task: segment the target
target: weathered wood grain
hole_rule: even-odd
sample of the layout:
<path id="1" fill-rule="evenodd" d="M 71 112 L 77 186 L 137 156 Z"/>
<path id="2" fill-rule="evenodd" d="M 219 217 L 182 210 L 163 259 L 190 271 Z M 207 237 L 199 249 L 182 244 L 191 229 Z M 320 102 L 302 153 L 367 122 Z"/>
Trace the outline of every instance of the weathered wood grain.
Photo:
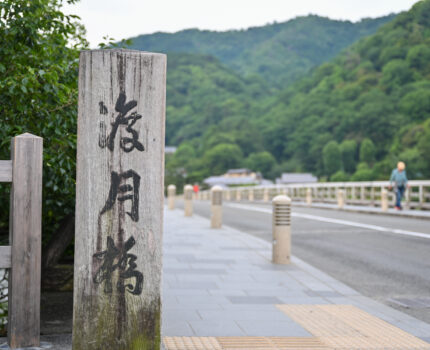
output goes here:
<path id="1" fill-rule="evenodd" d="M 116 49 L 87 51 L 81 52 L 79 78 L 78 137 L 74 293 L 73 350 L 99 350 L 160 349 L 162 236 L 164 149 L 166 55 Z M 126 123 L 118 124 L 122 116 L 128 118 Z M 139 277 L 143 277 L 142 290 L 139 289 Z"/>
<path id="2" fill-rule="evenodd" d="M 40 330 L 40 295 L 41 261 L 41 225 L 42 203 L 42 169 L 43 139 L 30 134 L 23 134 L 12 139 L 12 169 L 13 176 L 11 194 L 11 220 L 10 224 L 11 264 L 11 270 L 9 280 L 9 303 L 8 340 L 10 348 L 19 348 L 35 346 L 39 346 Z"/>
<path id="3" fill-rule="evenodd" d="M 12 161 L 8 160 L 0 160 L 0 182 L 11 182 L 12 180 Z"/>
<path id="4" fill-rule="evenodd" d="M 0 246 L 0 268 L 4 269 L 6 268 L 10 268 L 11 266 L 11 246 Z"/>

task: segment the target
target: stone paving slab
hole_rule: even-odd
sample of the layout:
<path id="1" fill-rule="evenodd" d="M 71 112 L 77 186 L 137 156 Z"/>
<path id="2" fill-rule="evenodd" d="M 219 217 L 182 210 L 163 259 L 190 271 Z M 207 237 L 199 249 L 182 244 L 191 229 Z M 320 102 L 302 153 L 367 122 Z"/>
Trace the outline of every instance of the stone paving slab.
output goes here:
<path id="1" fill-rule="evenodd" d="M 258 238 L 232 228 L 210 229 L 208 220 L 199 216 L 185 217 L 182 210 L 165 210 L 164 248 L 164 278 L 170 282 L 163 285 L 163 336 L 168 337 L 190 336 L 195 337 L 282 337 L 313 337 L 303 324 L 294 320 L 286 314 L 277 312 L 277 305 L 301 305 L 314 306 L 347 305 L 354 307 L 403 331 L 423 340 L 430 339 L 430 325 L 361 295 L 356 291 L 296 257 L 292 257 L 292 264 L 285 266 L 271 264 L 271 244 Z M 193 271 L 209 271 L 207 275 Z M 170 242 L 182 242 L 177 247 Z M 188 263 L 188 271 L 184 268 L 183 263 Z M 211 276 L 209 281 L 202 277 Z"/>

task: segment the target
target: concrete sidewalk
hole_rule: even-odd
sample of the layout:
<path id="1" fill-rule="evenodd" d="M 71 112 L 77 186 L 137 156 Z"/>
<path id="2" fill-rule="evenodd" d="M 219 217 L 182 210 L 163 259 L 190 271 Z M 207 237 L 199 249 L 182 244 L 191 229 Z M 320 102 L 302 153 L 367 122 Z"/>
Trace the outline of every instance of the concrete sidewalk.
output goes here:
<path id="1" fill-rule="evenodd" d="M 162 333 L 165 350 L 235 350 L 340 349 L 385 349 L 400 350 L 411 349 L 430 350 L 430 325 L 363 296 L 357 292 L 297 258 L 288 266 L 272 265 L 271 260 L 271 245 L 267 242 L 231 228 L 209 229 L 209 220 L 195 215 L 185 219 L 183 210 L 165 211 L 163 271 L 163 304 Z M 43 349 L 58 350 L 71 350 L 71 334 L 42 335 Z M 0 338 L 0 349 L 7 349 L 5 338 Z"/>
<path id="2" fill-rule="evenodd" d="M 165 215 L 164 246 L 163 333 L 166 349 L 301 349 L 305 348 L 320 349 L 430 349 L 430 325 L 366 297 L 297 258 L 288 266 L 272 265 L 271 260 L 271 245 L 255 237 L 228 227 L 218 230 L 209 228 L 209 220 L 196 216 L 185 218 L 182 210 L 167 211 Z"/>

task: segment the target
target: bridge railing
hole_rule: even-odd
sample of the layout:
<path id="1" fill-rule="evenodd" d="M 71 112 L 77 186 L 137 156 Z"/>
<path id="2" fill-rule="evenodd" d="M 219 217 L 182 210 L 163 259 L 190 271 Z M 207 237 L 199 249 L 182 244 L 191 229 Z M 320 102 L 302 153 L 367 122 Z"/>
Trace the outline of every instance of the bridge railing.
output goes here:
<path id="1" fill-rule="evenodd" d="M 10 205 L 10 246 L 0 246 L 0 269 L 10 269 L 8 283 L 8 343 L 11 348 L 38 347 L 40 343 L 40 314 L 41 260 L 41 231 L 43 139 L 30 134 L 24 134 L 12 138 L 11 155 L 11 160 L 0 160 L 0 182 L 12 183 Z"/>
<path id="2" fill-rule="evenodd" d="M 371 181 L 369 182 L 340 182 L 318 183 L 279 185 L 252 186 L 231 188 L 224 190 L 224 200 L 239 201 L 253 200 L 270 201 L 278 194 L 286 194 L 294 201 L 301 201 L 305 202 L 308 189 L 310 189 L 312 202 L 321 203 L 333 204 L 337 203 L 337 196 L 338 190 L 344 190 L 345 194 L 345 204 L 350 205 L 355 205 L 381 207 L 381 195 L 383 190 L 388 190 L 390 183 L 387 181 Z M 406 190 L 403 205 L 409 209 L 415 209 L 430 210 L 430 180 L 413 180 L 409 182 L 409 188 Z M 388 199 L 390 208 L 394 206 L 395 198 L 395 193 L 393 190 L 388 192 Z M 202 191 L 199 195 L 199 199 L 209 199 L 209 191 Z"/>

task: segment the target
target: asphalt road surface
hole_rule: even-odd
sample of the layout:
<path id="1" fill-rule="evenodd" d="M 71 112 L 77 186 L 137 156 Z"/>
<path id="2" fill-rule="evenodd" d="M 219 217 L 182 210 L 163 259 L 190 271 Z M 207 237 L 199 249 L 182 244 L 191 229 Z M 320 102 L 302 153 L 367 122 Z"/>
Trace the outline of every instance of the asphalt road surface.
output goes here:
<path id="1" fill-rule="evenodd" d="M 409 314 L 430 324 L 430 221 L 426 220 L 367 214 L 342 212 L 335 210 L 300 207 L 293 206 L 292 227 L 292 254 L 357 290 L 362 294 Z M 223 223 L 235 228 L 271 242 L 271 204 L 241 202 L 243 203 L 225 202 L 223 206 Z M 210 218 L 210 206 L 208 201 L 194 201 L 194 213 Z M 177 206 L 183 209 L 183 201 L 177 201 Z"/>

